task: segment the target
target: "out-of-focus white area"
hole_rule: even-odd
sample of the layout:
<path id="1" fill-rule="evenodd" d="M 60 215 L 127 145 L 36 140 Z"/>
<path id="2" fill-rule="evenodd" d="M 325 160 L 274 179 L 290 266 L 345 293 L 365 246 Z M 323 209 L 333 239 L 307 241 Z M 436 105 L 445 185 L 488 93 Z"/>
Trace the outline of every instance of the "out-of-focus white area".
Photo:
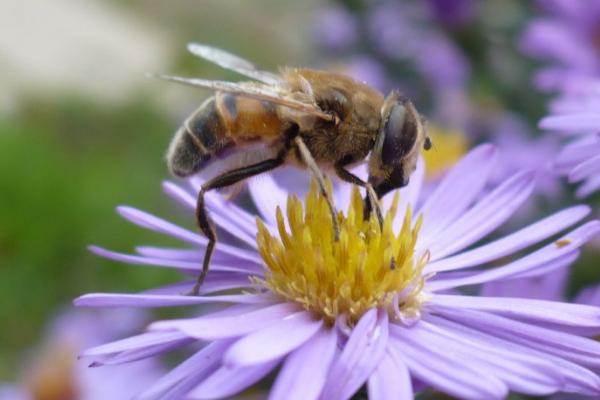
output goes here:
<path id="1" fill-rule="evenodd" d="M 309 53 L 311 29 L 306 23 L 319 0 L 301 2 L 274 0 L 251 2 L 244 0 L 168 0 L 137 0 L 125 2 L 101 0 L 0 0 L 0 114 L 17 110 L 22 99 L 29 95 L 36 97 L 75 94 L 94 100 L 113 102 L 128 98 L 132 95 L 150 92 L 154 94 L 145 97 L 179 118 L 197 106 L 209 92 L 146 78 L 146 74 L 161 72 L 174 73 L 188 42 L 197 41 L 221 47 L 270 68 L 285 64 L 296 65 L 311 65 L 311 61 L 304 56 Z M 207 62 L 198 59 L 198 77 L 206 72 Z M 223 72 L 208 68 L 211 78 L 223 78 Z"/>
<path id="2" fill-rule="evenodd" d="M 165 32 L 147 24 L 140 18 L 114 2 L 98 0 L 5 0 L 0 8 L 0 112 L 17 107 L 20 96 L 29 92 L 48 93 L 76 91 L 88 96 L 109 101 L 121 99 L 142 82 L 147 82 L 144 72 L 164 70 L 169 59 L 169 53 L 173 47 L 172 40 Z"/>

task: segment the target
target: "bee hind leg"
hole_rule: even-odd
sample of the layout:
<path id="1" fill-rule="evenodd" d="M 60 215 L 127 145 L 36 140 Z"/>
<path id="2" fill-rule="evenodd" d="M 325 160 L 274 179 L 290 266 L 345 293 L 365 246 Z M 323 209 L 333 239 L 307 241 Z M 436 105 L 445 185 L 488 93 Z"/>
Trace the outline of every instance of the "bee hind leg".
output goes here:
<path id="1" fill-rule="evenodd" d="M 294 143 L 295 143 L 305 164 L 306 164 L 313 174 L 319 187 L 321 193 L 326 201 L 331 214 L 334 232 L 334 237 L 335 241 L 338 241 L 340 236 L 340 229 L 336 211 L 329 193 L 327 192 L 324 177 L 321 171 L 305 143 L 299 135 L 294 138 Z"/>
<path id="2" fill-rule="evenodd" d="M 200 289 L 209 269 L 211 259 L 213 254 L 217 239 L 216 231 L 213 224 L 209 219 L 205 205 L 204 196 L 208 191 L 222 188 L 233 185 L 248 178 L 271 170 L 283 164 L 288 150 L 284 149 L 278 153 L 275 158 L 265 160 L 248 166 L 242 167 L 226 172 L 211 179 L 203 184 L 198 195 L 196 210 L 196 220 L 199 228 L 208 240 L 202 267 L 196 283 L 189 295 L 198 295 Z"/>
<path id="3" fill-rule="evenodd" d="M 216 242 L 217 238 L 214 226 L 208 217 L 205 206 L 204 197 L 207 190 L 203 187 L 202 187 L 198 195 L 196 209 L 196 221 L 198 226 L 202 232 L 208 239 L 208 243 L 205 252 L 202 269 L 192 290 L 187 294 L 192 295 L 198 295 L 200 288 L 203 283 L 209 268 L 210 263 Z"/>
<path id="4" fill-rule="evenodd" d="M 374 210 L 381 230 L 383 227 L 383 214 L 380 206 L 379 199 L 372 185 L 368 182 L 364 181 L 349 171 L 345 168 L 346 164 L 344 163 L 336 163 L 334 167 L 337 175 L 341 180 L 358 186 L 365 187 L 366 191 L 364 213 L 364 218 L 368 220 L 374 208 Z"/>

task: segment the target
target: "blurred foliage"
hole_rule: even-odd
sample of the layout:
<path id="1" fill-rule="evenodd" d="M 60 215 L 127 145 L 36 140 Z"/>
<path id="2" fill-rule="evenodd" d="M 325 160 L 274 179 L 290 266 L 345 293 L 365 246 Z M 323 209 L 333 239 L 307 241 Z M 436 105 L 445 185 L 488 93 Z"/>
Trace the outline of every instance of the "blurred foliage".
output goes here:
<path id="1" fill-rule="evenodd" d="M 3 356 L 0 365 L 0 376 L 5 376 L 17 352 L 35 341 L 47 318 L 59 304 L 67 304 L 75 297 L 86 292 L 104 290 L 139 290 L 170 281 L 165 271 L 149 268 L 142 273 L 136 268 L 127 268 L 94 256 L 85 250 L 88 244 L 94 243 L 116 249 L 127 250 L 140 243 L 157 241 L 157 237 L 122 220 L 114 213 L 114 206 L 119 202 L 135 205 L 168 216 L 174 214 L 161 194 L 158 183 L 166 176 L 162 156 L 174 125 L 159 110 L 139 100 L 114 107 L 96 104 L 81 98 L 61 99 L 50 101 L 32 100 L 18 113 L 0 122 L 0 222 L 0 253 L 2 278 L 0 282 L 0 315 L 9 317 L 10 329 L 0 330 L 0 352 Z"/>

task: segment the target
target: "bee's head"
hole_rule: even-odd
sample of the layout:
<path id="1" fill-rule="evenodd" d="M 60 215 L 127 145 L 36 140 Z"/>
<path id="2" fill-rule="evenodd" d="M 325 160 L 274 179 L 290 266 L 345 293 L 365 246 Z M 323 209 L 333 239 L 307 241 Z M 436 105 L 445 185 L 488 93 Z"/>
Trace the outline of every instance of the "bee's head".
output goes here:
<path id="1" fill-rule="evenodd" d="M 392 92 L 386 99 L 381 111 L 382 121 L 369 162 L 369 181 L 373 186 L 377 195 L 381 197 L 390 191 L 408 185 L 410 176 L 416 168 L 420 148 L 427 150 L 431 147 L 431 141 L 427 135 L 424 122 L 422 118 L 408 99 L 402 96 L 397 92 Z"/>

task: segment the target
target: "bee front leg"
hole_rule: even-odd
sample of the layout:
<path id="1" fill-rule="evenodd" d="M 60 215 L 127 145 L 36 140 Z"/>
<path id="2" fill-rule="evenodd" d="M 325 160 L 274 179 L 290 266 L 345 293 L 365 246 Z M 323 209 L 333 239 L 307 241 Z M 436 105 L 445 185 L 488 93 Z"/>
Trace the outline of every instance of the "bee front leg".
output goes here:
<path id="1" fill-rule="evenodd" d="M 369 217 L 373 208 L 374 208 L 379 224 L 381 230 L 383 227 L 383 216 L 378 197 L 372 185 L 368 182 L 366 182 L 350 172 L 345 168 L 346 164 L 344 163 L 336 163 L 334 167 L 337 175 L 340 179 L 346 182 L 366 188 L 364 215 L 365 220 Z"/>
<path id="2" fill-rule="evenodd" d="M 327 192 L 324 177 L 321 171 L 305 143 L 300 136 L 296 136 L 293 141 L 296 145 L 305 164 L 306 164 L 313 174 L 319 187 L 321 193 L 326 201 L 331 214 L 334 232 L 334 237 L 335 241 L 338 241 L 340 236 L 340 228 L 336 210 L 329 193 Z"/>

